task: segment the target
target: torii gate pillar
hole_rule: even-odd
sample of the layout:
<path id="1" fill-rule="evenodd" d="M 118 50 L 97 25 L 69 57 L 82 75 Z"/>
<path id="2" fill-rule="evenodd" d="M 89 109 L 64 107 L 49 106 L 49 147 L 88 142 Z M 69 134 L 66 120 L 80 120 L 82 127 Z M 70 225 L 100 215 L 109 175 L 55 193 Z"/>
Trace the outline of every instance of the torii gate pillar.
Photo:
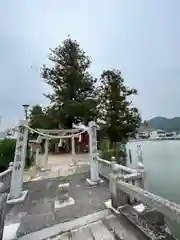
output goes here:
<path id="1" fill-rule="evenodd" d="M 98 185 L 96 184 L 100 183 L 99 173 L 97 155 L 97 126 L 95 122 L 91 121 L 90 123 L 89 121 L 89 127 L 88 131 L 89 135 L 89 147 L 90 165 L 90 179 L 87 179 L 87 182 L 91 185 Z"/>
<path id="2" fill-rule="evenodd" d="M 25 200 L 27 193 L 27 191 L 22 191 L 23 183 L 23 178 L 24 168 L 27 150 L 28 130 L 24 125 L 28 125 L 28 121 L 26 120 L 21 120 L 19 123 L 18 128 L 16 146 L 14 160 L 12 174 L 11 181 L 10 192 L 8 195 L 7 204 L 12 204 L 22 202 Z"/>

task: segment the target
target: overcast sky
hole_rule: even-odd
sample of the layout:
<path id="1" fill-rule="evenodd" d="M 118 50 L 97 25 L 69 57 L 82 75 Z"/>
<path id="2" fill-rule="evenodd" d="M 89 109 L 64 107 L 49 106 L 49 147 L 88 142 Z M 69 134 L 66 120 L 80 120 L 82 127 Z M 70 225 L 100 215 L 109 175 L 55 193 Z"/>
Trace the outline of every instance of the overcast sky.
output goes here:
<path id="1" fill-rule="evenodd" d="M 136 106 L 140 109 L 143 119 L 147 119 L 156 116 L 165 116 L 169 117 L 180 116 L 180 13 L 180 0 L 22 0 L 8 0 L 0 2 L 0 116 L 2 116 L 1 129 L 12 125 L 19 119 L 23 118 L 23 110 L 21 105 L 25 103 L 32 104 L 46 104 L 47 100 L 42 96 L 43 92 L 47 92 L 49 89 L 41 80 L 39 74 L 39 70 L 43 63 L 47 63 L 48 49 L 56 47 L 60 43 L 69 35 L 74 39 L 78 40 L 81 46 L 92 59 L 92 63 L 91 70 L 94 76 L 99 76 L 103 69 L 112 68 L 117 68 L 121 70 L 127 84 L 138 89 L 139 95 L 133 101 Z"/>

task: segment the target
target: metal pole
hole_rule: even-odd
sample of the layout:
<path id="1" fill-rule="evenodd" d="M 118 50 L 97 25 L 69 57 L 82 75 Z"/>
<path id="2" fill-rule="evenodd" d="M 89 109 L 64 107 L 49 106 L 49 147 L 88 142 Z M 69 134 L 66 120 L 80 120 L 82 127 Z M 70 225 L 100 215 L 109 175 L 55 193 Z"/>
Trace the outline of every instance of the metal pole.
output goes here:
<path id="1" fill-rule="evenodd" d="M 25 109 L 25 117 L 26 121 L 28 118 L 27 113 L 27 109 Z"/>

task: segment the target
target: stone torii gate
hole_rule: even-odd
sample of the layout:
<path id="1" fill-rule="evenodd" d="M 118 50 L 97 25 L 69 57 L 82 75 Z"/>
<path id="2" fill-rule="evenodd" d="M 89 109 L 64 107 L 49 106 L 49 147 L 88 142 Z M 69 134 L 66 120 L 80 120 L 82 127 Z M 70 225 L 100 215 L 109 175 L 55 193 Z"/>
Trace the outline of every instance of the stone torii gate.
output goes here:
<path id="1" fill-rule="evenodd" d="M 71 137 L 72 141 L 72 155 L 75 155 L 74 139 L 78 134 L 82 134 L 82 132 L 70 135 L 71 136 L 55 136 L 46 134 L 38 131 L 29 127 L 27 120 L 21 120 L 18 125 L 17 130 L 17 137 L 15 153 L 12 174 L 11 181 L 10 192 L 7 199 L 7 204 L 12 204 L 22 202 L 24 201 L 27 195 L 28 191 L 23 191 L 23 177 L 25 161 L 27 149 L 28 130 L 39 134 L 39 138 L 44 137 L 46 138 L 45 147 L 45 164 L 47 164 L 48 155 L 49 139 L 54 138 L 60 139 L 61 138 L 67 138 Z M 99 176 L 97 156 L 97 127 L 95 122 L 89 122 L 87 129 L 83 130 L 88 132 L 89 136 L 89 151 L 90 173 L 90 181 L 88 178 L 87 181 L 91 184 L 95 184 L 99 183 Z M 39 154 L 37 148 L 36 156 Z"/>
<path id="2" fill-rule="evenodd" d="M 38 129 L 39 132 L 45 134 L 49 134 L 58 134 L 57 139 L 59 135 L 59 139 L 67 138 L 68 135 L 66 134 L 72 134 L 71 140 L 71 144 L 72 150 L 71 148 L 72 155 L 72 159 L 74 163 L 75 160 L 75 136 L 72 135 L 74 134 L 78 134 L 78 133 L 80 130 L 83 131 L 83 129 L 60 129 L 62 130 L 56 129 L 58 130 L 54 129 L 52 130 L 50 129 Z M 45 140 L 44 149 L 45 149 L 43 161 L 43 168 L 48 170 L 48 162 L 49 144 L 49 140 L 53 138 L 53 135 L 52 136 L 52 138 L 44 136 L 39 135 L 36 141 L 38 143 L 39 143 L 43 140 Z M 36 151 L 36 164 L 37 166 L 41 166 L 42 165 L 39 161 L 39 148 L 37 148 Z M 79 137 L 80 135 L 82 133 L 79 133 Z"/>

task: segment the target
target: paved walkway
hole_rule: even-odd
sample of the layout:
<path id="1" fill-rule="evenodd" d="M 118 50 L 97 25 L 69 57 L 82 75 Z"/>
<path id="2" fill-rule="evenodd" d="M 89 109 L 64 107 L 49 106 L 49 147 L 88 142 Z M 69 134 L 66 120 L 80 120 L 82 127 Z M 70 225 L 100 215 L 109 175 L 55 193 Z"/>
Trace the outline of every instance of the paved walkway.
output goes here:
<path id="1" fill-rule="evenodd" d="M 81 165 L 88 164 L 89 160 L 89 154 L 87 153 L 83 153 L 85 154 L 75 154 L 74 160 L 72 158 L 72 154 L 53 154 L 55 155 L 49 154 L 48 159 L 48 167 L 50 168 L 58 166 L 66 166 L 74 164 L 74 162 L 78 165 Z M 43 160 L 44 156 L 42 155 L 43 154 L 39 155 L 39 162 L 42 163 L 42 167 L 43 165 Z"/>
<path id="2" fill-rule="evenodd" d="M 29 180 L 33 181 L 50 178 L 54 178 L 71 175 L 75 173 L 86 172 L 84 171 L 88 172 L 89 166 L 89 154 L 76 154 L 74 160 L 72 159 L 72 155 L 70 154 L 59 154 L 57 155 L 49 155 L 48 160 L 48 167 L 46 168 L 50 169 L 50 171 L 36 171 L 36 170 L 35 166 L 27 172 L 24 175 L 24 182 L 28 182 Z M 39 155 L 39 162 L 41 162 L 42 170 L 43 170 L 43 155 Z"/>
<path id="3" fill-rule="evenodd" d="M 17 233 L 19 237 L 20 236 L 48 227 L 53 226 L 54 224 L 66 222 L 71 220 L 77 218 L 102 210 L 106 208 L 104 203 L 109 197 L 109 192 L 108 183 L 105 182 L 100 185 L 95 187 L 91 187 L 87 184 L 86 179 L 89 175 L 86 173 L 82 173 L 78 174 L 75 174 L 67 177 L 63 177 L 51 179 L 46 179 L 33 182 L 25 183 L 23 188 L 28 190 L 28 196 L 24 204 L 17 204 L 13 206 L 9 206 L 8 212 L 5 223 L 6 226 L 13 223 L 20 223 Z M 75 204 L 59 209 L 55 209 L 56 191 L 59 184 L 66 182 L 70 182 L 70 196 L 75 200 Z"/>
<path id="4" fill-rule="evenodd" d="M 110 198 L 109 193 L 109 184 L 105 181 L 99 185 L 90 187 L 86 180 L 89 176 L 89 174 L 84 172 L 83 166 L 78 168 L 80 173 L 49 179 L 44 179 L 25 183 L 23 189 L 28 191 L 28 195 L 24 203 L 14 205 L 7 205 L 7 213 L 5 223 L 4 235 L 3 240 L 13 240 L 19 238 L 22 240 L 29 240 L 33 239 L 42 240 L 54 240 L 58 239 L 69 240 L 87 240 L 114 240 L 118 239 L 129 240 L 145 240 L 149 239 L 141 232 L 151 229 L 150 232 L 152 239 L 169 239 L 176 240 L 171 236 L 166 233 L 166 234 L 157 227 L 158 231 L 154 231 L 153 227 L 153 223 L 149 222 L 150 228 L 147 229 L 147 218 L 137 212 L 129 205 L 125 205 L 120 211 L 118 215 L 107 210 L 107 202 Z M 70 189 L 69 194 L 71 198 L 71 205 L 67 205 L 61 208 L 56 207 L 57 194 L 58 184 L 70 182 Z M 132 224 L 132 219 L 128 220 L 132 216 L 135 224 Z M 138 230 L 143 228 L 143 231 Z"/>
<path id="5" fill-rule="evenodd" d="M 51 156 L 49 163 L 50 171 L 39 172 L 33 181 L 25 183 L 23 189 L 28 191 L 28 195 L 24 203 L 13 205 L 7 205 L 7 213 L 5 221 L 5 234 L 3 240 L 10 240 L 19 238 L 23 240 L 29 240 L 33 239 L 42 240 L 54 240 L 58 239 L 65 240 L 87 240 L 113 240 L 117 239 L 130 240 L 147 240 L 144 234 L 136 227 L 129 223 L 124 214 L 122 214 L 122 208 L 118 215 L 113 214 L 106 207 L 105 202 L 110 199 L 109 192 L 109 185 L 106 181 L 97 186 L 90 187 L 86 180 L 89 176 L 88 154 L 84 154 L 80 156 L 76 156 L 76 165 L 74 165 L 70 155 L 62 156 Z M 58 185 L 66 182 L 70 183 L 70 189 L 69 194 L 71 198 L 71 205 L 67 205 L 61 208 L 57 208 L 56 204 L 57 200 L 57 193 Z M 138 224 L 142 222 L 138 214 Z M 12 232 L 11 237 L 6 237 Z M 165 239 L 175 239 L 169 237 Z M 152 238 L 156 240 L 161 238 Z"/>

